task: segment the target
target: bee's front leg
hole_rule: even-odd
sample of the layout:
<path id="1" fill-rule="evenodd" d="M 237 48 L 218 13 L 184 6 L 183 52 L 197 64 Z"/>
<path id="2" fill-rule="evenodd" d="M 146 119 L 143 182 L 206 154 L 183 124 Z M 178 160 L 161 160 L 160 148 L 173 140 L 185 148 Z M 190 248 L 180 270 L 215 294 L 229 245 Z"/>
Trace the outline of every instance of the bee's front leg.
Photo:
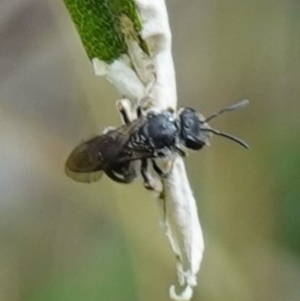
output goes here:
<path id="1" fill-rule="evenodd" d="M 137 118 L 136 114 L 133 110 L 131 104 L 131 103 L 128 99 L 124 98 L 122 99 L 117 101 L 116 104 L 117 109 L 119 112 L 122 120 L 124 124 L 128 124 Z"/>

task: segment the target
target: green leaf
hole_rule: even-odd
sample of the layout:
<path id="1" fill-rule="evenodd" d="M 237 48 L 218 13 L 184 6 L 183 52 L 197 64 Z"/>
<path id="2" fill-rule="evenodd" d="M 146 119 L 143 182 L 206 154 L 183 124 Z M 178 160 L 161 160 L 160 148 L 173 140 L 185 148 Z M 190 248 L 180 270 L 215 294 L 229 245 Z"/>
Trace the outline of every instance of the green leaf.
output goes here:
<path id="1" fill-rule="evenodd" d="M 144 51 L 148 53 L 146 44 L 140 37 L 139 33 L 142 28 L 142 26 L 134 0 L 63 0 L 68 10 L 80 36 L 83 44 L 90 59 L 97 58 L 103 61 L 110 63 L 121 56 L 123 54 L 127 53 L 127 45 L 126 45 L 120 21 L 125 14 L 132 22 L 135 31 L 139 40 L 139 44 Z"/>

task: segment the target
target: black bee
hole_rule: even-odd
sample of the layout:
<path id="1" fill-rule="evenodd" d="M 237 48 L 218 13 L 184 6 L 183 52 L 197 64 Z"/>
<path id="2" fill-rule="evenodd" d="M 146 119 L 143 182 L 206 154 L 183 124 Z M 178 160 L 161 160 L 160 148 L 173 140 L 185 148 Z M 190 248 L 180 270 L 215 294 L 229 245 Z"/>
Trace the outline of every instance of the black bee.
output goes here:
<path id="1" fill-rule="evenodd" d="M 131 122 L 124 111 L 120 111 L 126 124 L 118 128 L 111 130 L 106 133 L 79 144 L 68 157 L 65 167 L 65 171 L 68 177 L 80 182 L 91 182 L 96 181 L 101 178 L 104 171 L 112 180 L 122 183 L 131 183 L 136 176 L 136 170 L 135 161 L 141 161 L 141 173 L 144 179 L 145 186 L 150 188 L 149 182 L 148 167 L 148 159 L 152 159 L 160 157 L 166 157 L 177 152 L 182 156 L 185 152 L 179 148 L 179 122 L 171 111 L 167 111 L 160 113 L 149 112 L 145 117 L 140 111 L 138 118 Z M 161 176 L 165 176 L 154 160 L 151 160 L 155 171 Z"/>
<path id="2" fill-rule="evenodd" d="M 70 155 L 66 163 L 65 170 L 67 175 L 74 180 L 81 182 L 90 182 L 98 180 L 104 171 L 113 181 L 124 183 L 130 183 L 137 177 L 135 164 L 138 160 L 142 163 L 140 169 L 146 187 L 151 189 L 148 171 L 148 161 L 150 158 L 154 171 L 161 177 L 167 176 L 156 163 L 154 159 L 159 158 L 167 158 L 177 153 L 182 156 L 186 156 L 182 147 L 195 150 L 199 150 L 204 146 L 209 144 L 210 137 L 212 133 L 228 138 L 236 142 L 242 146 L 248 148 L 247 144 L 241 140 L 226 133 L 217 131 L 209 126 L 207 122 L 225 112 L 234 110 L 247 104 L 247 101 L 242 101 L 218 112 L 205 119 L 203 115 L 190 108 L 184 108 L 180 110 L 176 116 L 171 110 L 158 113 L 150 112 L 145 116 L 142 113 L 141 109 L 138 109 L 138 118 L 131 122 L 125 110 L 120 111 L 125 124 L 119 128 L 111 130 L 104 134 L 91 139 L 78 145 Z"/>

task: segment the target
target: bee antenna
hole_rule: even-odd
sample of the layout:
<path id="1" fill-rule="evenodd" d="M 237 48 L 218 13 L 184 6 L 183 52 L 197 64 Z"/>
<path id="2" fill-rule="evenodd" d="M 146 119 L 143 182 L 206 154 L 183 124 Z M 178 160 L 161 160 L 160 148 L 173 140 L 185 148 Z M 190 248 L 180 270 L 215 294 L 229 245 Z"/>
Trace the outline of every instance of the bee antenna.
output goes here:
<path id="1" fill-rule="evenodd" d="M 213 114 L 207 118 L 206 118 L 204 122 L 208 122 L 216 117 L 217 117 L 222 114 L 226 112 L 229 112 L 238 109 L 242 108 L 248 104 L 250 102 L 246 99 L 239 101 L 239 102 L 224 108 L 220 110 L 220 111 Z"/>
<path id="2" fill-rule="evenodd" d="M 211 132 L 219 136 L 221 136 L 229 139 L 237 143 L 243 147 L 247 149 L 249 149 L 250 148 L 248 144 L 242 140 L 236 137 L 224 132 L 221 132 L 215 129 L 209 128 L 201 129 L 201 130 Z"/>

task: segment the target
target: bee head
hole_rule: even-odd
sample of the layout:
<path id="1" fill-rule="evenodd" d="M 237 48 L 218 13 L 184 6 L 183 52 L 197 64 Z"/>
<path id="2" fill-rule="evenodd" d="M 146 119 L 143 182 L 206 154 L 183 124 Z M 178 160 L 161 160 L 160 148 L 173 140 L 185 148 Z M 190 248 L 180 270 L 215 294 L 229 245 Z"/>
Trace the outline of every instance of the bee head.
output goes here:
<path id="1" fill-rule="evenodd" d="M 210 129 L 209 125 L 205 121 L 205 119 L 203 115 L 191 108 L 182 108 L 179 112 L 180 127 L 181 129 L 180 133 L 181 139 L 185 147 L 195 150 L 199 150 L 205 146 L 209 144 L 211 133 L 207 131 L 202 131 L 206 129 Z"/>
<path id="2" fill-rule="evenodd" d="M 233 141 L 237 143 L 246 148 L 250 148 L 245 142 L 238 138 L 229 134 L 217 130 L 212 128 L 208 124 L 208 122 L 226 112 L 229 112 L 243 107 L 248 104 L 248 100 L 243 100 L 239 102 L 230 106 L 226 107 L 206 118 L 200 113 L 190 108 L 183 108 L 178 112 L 180 123 L 180 134 L 182 142 L 186 147 L 194 150 L 198 150 L 205 146 L 205 145 L 209 145 L 210 137 L 212 133 L 216 135 L 224 137 Z"/>

